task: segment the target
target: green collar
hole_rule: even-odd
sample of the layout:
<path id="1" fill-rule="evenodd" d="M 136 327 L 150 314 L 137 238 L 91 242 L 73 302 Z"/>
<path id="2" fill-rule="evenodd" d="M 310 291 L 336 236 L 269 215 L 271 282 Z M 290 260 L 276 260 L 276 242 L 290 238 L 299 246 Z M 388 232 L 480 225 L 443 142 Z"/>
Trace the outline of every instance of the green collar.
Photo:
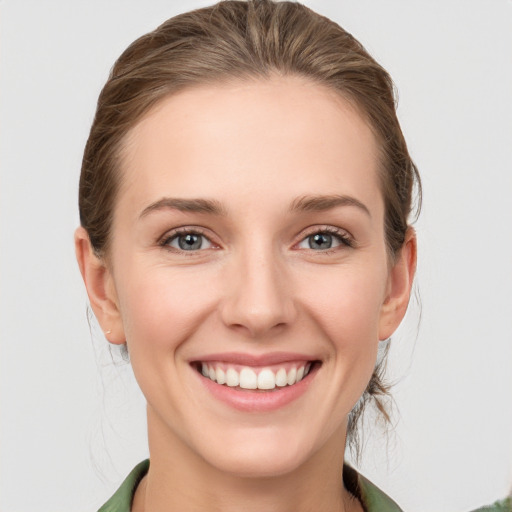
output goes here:
<path id="1" fill-rule="evenodd" d="M 348 466 L 344 466 L 343 478 L 347 489 L 359 499 L 363 505 L 365 512 L 402 512 L 398 505 L 368 480 Z M 113 496 L 100 508 L 98 512 L 130 512 L 131 504 L 135 491 L 142 478 L 147 474 L 149 467 L 149 460 L 145 460 L 137 465 L 128 476 Z"/>
<path id="2" fill-rule="evenodd" d="M 347 489 L 359 499 L 363 505 L 365 512 L 402 512 L 398 505 L 368 480 L 349 466 L 345 465 L 343 473 L 344 482 Z M 139 483 L 147 473 L 149 468 L 149 460 L 145 460 L 137 465 L 128 476 L 116 492 L 97 512 L 130 512 L 131 504 L 135 491 Z M 493 505 L 481 508 L 472 512 L 512 512 L 512 498 L 508 498 L 503 501 L 497 502 Z"/>
<path id="3" fill-rule="evenodd" d="M 119 488 L 115 493 L 97 512 L 130 512 L 132 500 L 136 489 L 141 480 L 147 473 L 149 469 L 149 459 L 147 459 L 137 465 L 126 478 Z"/>

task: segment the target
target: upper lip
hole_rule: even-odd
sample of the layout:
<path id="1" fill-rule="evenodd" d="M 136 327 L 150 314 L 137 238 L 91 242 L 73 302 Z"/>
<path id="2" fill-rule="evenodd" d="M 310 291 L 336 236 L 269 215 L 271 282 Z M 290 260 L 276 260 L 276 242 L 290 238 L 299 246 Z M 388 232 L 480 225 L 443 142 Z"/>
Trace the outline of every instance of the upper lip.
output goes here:
<path id="1" fill-rule="evenodd" d="M 304 354 L 287 352 L 276 352 L 256 355 L 252 354 L 233 352 L 227 353 L 220 353 L 204 355 L 190 360 L 191 363 L 198 362 L 221 362 L 247 366 L 252 366 L 256 367 L 280 364 L 288 362 L 304 361 L 305 362 L 318 360 L 318 358 L 313 356 Z"/>

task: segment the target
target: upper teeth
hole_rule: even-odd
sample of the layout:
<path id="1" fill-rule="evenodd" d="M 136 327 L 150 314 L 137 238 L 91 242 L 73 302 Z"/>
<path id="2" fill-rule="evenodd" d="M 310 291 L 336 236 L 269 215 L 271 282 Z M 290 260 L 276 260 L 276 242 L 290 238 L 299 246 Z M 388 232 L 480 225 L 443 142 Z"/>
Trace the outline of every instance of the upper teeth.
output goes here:
<path id="1" fill-rule="evenodd" d="M 219 384 L 246 389 L 255 389 L 268 390 L 294 384 L 302 380 L 309 372 L 311 367 L 311 363 L 291 367 L 288 372 L 283 366 L 275 371 L 270 368 L 263 368 L 257 373 L 252 367 L 242 367 L 238 369 L 231 367 L 224 369 L 214 364 L 202 363 L 201 370 L 202 375 Z"/>

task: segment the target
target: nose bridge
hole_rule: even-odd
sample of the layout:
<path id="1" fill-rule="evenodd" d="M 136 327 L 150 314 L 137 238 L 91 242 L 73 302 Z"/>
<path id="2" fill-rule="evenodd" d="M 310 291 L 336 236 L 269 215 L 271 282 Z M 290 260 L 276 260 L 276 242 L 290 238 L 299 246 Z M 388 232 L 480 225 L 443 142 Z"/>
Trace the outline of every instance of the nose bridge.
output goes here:
<path id="1" fill-rule="evenodd" d="M 262 241 L 252 240 L 252 243 L 243 246 L 237 252 L 230 270 L 229 280 L 233 284 L 229 288 L 223 309 L 223 320 L 227 325 L 245 330 L 250 336 L 255 337 L 261 336 L 277 327 L 286 325 L 292 320 L 294 312 L 293 300 L 290 287 L 291 283 L 287 279 L 286 266 L 281 255 L 268 240 Z"/>

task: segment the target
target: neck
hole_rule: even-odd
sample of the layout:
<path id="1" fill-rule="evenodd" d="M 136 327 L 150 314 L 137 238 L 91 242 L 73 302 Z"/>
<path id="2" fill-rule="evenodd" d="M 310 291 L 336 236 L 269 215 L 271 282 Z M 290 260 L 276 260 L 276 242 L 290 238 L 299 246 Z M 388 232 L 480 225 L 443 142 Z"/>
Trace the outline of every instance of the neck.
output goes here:
<path id="1" fill-rule="evenodd" d="M 336 432 L 328 442 L 308 460 L 292 471 L 280 475 L 264 476 L 242 476 L 220 470 L 197 455 L 176 436 L 162 430 L 163 425 L 155 418 L 148 414 L 148 429 L 151 465 L 148 473 L 137 489 L 132 506 L 132 512 L 156 512 L 171 511 L 190 512 L 200 510 L 231 512 L 261 512 L 308 512 L 315 510 L 334 512 L 359 512 L 363 510 L 358 500 L 344 488 L 342 478 L 343 457 L 346 432 Z"/>

